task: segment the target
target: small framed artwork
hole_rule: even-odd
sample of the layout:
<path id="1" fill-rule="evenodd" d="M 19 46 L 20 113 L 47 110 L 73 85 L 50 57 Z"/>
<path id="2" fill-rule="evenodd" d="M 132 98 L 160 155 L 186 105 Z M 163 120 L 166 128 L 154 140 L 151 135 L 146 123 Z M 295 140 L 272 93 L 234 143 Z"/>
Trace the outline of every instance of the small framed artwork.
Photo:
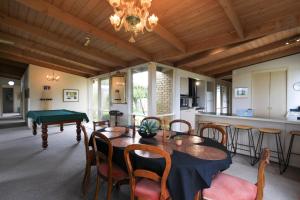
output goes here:
<path id="1" fill-rule="evenodd" d="M 63 101 L 66 102 L 78 102 L 79 100 L 79 90 L 77 89 L 64 89 L 63 92 Z"/>
<path id="2" fill-rule="evenodd" d="M 115 74 L 111 76 L 110 85 L 111 83 L 111 92 L 110 90 L 111 98 L 111 103 L 114 104 L 126 104 L 126 75 L 127 74 L 118 72 L 118 73 Z"/>
<path id="3" fill-rule="evenodd" d="M 246 87 L 242 87 L 238 88 L 235 88 L 235 98 L 248 98 L 248 88 Z"/>

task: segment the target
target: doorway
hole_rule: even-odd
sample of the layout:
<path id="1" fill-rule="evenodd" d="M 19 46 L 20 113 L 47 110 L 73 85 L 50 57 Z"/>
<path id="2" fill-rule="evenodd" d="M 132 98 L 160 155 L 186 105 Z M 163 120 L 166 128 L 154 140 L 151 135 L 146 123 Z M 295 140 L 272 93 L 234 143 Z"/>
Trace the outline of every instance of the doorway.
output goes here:
<path id="1" fill-rule="evenodd" d="M 13 113 L 14 111 L 14 107 L 13 109 L 14 103 L 14 99 L 13 88 L 3 88 L 3 100 L 2 98 L 3 106 L 3 113 Z"/>

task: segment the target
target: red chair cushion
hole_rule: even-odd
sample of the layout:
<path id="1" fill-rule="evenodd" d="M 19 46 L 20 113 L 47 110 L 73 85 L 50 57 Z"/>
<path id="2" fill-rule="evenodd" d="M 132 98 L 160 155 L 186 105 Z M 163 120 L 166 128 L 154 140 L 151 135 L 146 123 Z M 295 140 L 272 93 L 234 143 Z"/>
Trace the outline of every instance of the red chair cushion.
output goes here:
<path id="1" fill-rule="evenodd" d="M 204 199 L 211 200 L 225 200 L 223 199 L 230 200 L 254 200 L 256 199 L 257 191 L 257 186 L 243 179 L 222 173 L 219 173 L 213 180 L 210 188 L 206 189 L 203 190 L 203 195 Z"/>
<path id="2" fill-rule="evenodd" d="M 158 182 L 153 181 L 145 178 L 143 178 L 136 183 L 135 192 L 135 196 L 146 200 L 160 200 L 161 188 L 161 184 Z M 167 192 L 167 196 L 169 196 L 168 190 Z"/>
<path id="3" fill-rule="evenodd" d="M 112 177 L 117 180 L 121 180 L 126 178 L 128 176 L 126 172 L 119 167 L 114 164 L 112 164 Z M 101 174 L 106 177 L 108 177 L 108 164 L 106 163 L 101 163 L 98 169 Z"/>

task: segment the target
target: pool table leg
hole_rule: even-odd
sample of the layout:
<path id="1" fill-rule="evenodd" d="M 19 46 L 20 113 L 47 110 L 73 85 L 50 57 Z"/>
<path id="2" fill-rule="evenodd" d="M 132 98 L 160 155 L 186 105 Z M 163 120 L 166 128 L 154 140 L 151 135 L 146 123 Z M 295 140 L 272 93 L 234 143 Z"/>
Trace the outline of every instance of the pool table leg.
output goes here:
<path id="1" fill-rule="evenodd" d="M 60 131 L 63 132 L 64 130 L 63 123 L 61 123 L 60 126 Z"/>
<path id="2" fill-rule="evenodd" d="M 76 122 L 76 126 L 77 130 L 76 128 L 77 136 L 77 138 L 76 138 L 78 142 L 81 140 L 81 122 L 79 121 Z"/>
<path id="3" fill-rule="evenodd" d="M 33 131 L 33 135 L 37 135 L 37 126 L 36 122 L 33 122 L 32 125 Z"/>
<path id="4" fill-rule="evenodd" d="M 48 140 L 47 142 L 48 134 L 47 132 L 48 132 L 47 128 L 48 130 L 48 125 L 46 124 L 42 124 L 42 146 L 45 150 L 48 146 Z"/>

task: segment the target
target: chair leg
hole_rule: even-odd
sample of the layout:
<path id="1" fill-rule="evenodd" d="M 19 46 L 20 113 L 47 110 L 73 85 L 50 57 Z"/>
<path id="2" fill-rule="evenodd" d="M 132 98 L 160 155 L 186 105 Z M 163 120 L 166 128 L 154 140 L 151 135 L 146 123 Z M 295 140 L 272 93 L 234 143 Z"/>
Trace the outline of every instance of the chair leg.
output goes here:
<path id="1" fill-rule="evenodd" d="M 251 128 L 249 131 L 248 129 L 249 139 L 249 147 L 251 159 L 250 162 L 251 160 L 251 164 L 252 166 L 255 165 L 256 161 L 256 150 L 254 142 L 253 134 Z M 252 155 L 251 151 L 252 152 L 253 150 L 253 157 Z"/>
<path id="2" fill-rule="evenodd" d="M 286 165 L 284 170 L 285 172 L 287 168 L 288 168 L 290 160 L 291 153 L 293 144 L 294 138 L 295 135 L 292 135 L 291 138 L 288 151 L 286 161 Z"/>
<path id="3" fill-rule="evenodd" d="M 86 195 L 88 190 L 90 179 L 90 175 L 91 167 L 90 162 L 87 162 L 86 165 L 84 177 L 82 184 L 82 192 L 85 196 Z"/>
<path id="4" fill-rule="evenodd" d="M 107 200 L 110 200 L 111 199 L 112 187 L 113 187 L 112 178 L 108 178 L 107 185 Z"/>
<path id="5" fill-rule="evenodd" d="M 276 143 L 277 149 L 278 161 L 280 173 L 281 175 L 284 171 L 284 168 L 286 164 L 285 163 L 283 152 L 282 146 L 281 143 L 280 134 L 276 134 Z"/>
<path id="6" fill-rule="evenodd" d="M 98 200 L 98 196 L 100 188 L 100 175 L 97 174 L 96 185 L 95 195 L 94 196 L 94 200 Z"/>
<path id="7" fill-rule="evenodd" d="M 236 154 L 237 149 L 238 135 L 239 129 L 235 129 L 234 137 L 235 139 L 234 144 L 235 142 L 234 147 L 234 154 Z"/>

